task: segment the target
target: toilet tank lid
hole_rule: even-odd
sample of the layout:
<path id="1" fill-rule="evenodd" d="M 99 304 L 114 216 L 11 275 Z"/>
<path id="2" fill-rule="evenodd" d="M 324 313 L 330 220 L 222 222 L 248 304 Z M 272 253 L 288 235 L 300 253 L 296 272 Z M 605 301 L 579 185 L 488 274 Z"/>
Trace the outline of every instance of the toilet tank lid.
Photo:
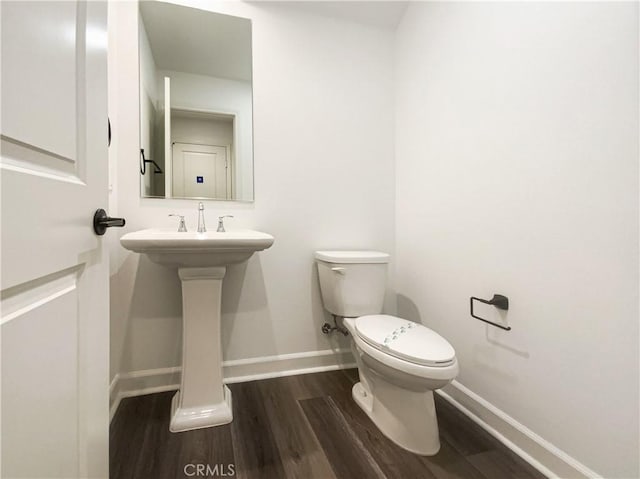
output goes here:
<path id="1" fill-rule="evenodd" d="M 316 251 L 315 256 L 316 259 L 324 262 L 345 264 L 354 263 L 389 263 L 390 254 L 376 251 Z"/>

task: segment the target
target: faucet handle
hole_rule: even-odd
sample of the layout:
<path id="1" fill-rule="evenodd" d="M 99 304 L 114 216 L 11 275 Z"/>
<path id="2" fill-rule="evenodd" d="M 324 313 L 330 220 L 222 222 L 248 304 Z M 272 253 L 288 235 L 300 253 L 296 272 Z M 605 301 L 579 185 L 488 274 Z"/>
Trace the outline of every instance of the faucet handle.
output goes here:
<path id="1" fill-rule="evenodd" d="M 217 232 L 226 232 L 226 231 L 224 227 L 224 218 L 234 218 L 234 216 L 232 215 L 224 215 L 218 217 L 218 223 Z"/>
<path id="2" fill-rule="evenodd" d="M 185 221 L 185 217 L 184 215 L 172 214 L 167 215 L 170 217 L 179 217 L 180 219 L 178 228 L 178 232 L 187 232 L 187 230 Z"/>

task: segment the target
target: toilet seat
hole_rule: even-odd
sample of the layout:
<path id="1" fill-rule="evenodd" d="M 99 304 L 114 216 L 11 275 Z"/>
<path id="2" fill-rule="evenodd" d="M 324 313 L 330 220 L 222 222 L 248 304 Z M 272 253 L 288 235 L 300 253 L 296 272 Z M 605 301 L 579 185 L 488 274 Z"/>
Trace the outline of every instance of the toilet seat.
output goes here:
<path id="1" fill-rule="evenodd" d="M 410 363 L 431 368 L 440 368 L 450 366 L 455 363 L 455 350 L 443 337 L 423 325 L 389 315 L 368 315 L 360 317 L 355 320 L 355 329 L 358 337 L 371 347 L 381 352 Z"/>
<path id="2" fill-rule="evenodd" d="M 450 365 L 437 367 L 426 366 L 404 360 L 384 352 L 377 348 L 372 346 L 356 334 L 353 338 L 358 349 L 363 353 L 391 368 L 420 378 L 436 380 L 442 380 L 449 381 L 456 377 L 459 371 L 457 360 L 454 360 Z"/>

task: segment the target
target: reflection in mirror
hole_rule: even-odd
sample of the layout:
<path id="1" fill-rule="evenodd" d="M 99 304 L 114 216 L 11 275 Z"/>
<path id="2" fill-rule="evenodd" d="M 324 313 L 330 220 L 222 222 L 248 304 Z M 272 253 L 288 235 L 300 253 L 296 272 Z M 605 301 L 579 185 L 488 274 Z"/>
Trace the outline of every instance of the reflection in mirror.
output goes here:
<path id="1" fill-rule="evenodd" d="M 139 29 L 140 75 L 140 159 L 141 193 L 143 197 L 168 198 L 187 198 L 253 201 L 252 75 L 251 38 L 251 20 L 155 1 L 141 1 Z"/>

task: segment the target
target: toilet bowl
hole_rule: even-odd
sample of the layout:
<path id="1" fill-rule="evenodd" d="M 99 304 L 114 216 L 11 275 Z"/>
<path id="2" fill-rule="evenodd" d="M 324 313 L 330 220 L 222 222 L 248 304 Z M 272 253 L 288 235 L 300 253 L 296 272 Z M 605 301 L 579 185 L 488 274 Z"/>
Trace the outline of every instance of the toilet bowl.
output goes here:
<path id="1" fill-rule="evenodd" d="M 393 316 L 381 314 L 389 254 L 367 251 L 317 251 L 316 256 L 324 307 L 331 313 L 342 318 L 351 338 L 351 348 L 356 360 L 360 380 L 352 389 L 353 398 L 385 436 L 404 449 L 420 455 L 435 455 L 440 447 L 433 391 L 445 386 L 457 376 L 458 366 L 453 347 L 441 336 L 423 325 Z"/>

